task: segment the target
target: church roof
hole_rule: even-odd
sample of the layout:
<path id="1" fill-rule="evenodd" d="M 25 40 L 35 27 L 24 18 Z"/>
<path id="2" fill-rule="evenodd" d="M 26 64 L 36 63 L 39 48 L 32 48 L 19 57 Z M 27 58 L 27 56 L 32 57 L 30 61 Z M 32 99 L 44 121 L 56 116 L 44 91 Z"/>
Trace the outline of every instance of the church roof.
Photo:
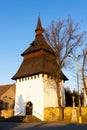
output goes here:
<path id="1" fill-rule="evenodd" d="M 42 36 L 44 35 L 38 35 L 40 36 L 36 36 L 35 40 L 30 44 L 30 47 L 23 52 L 22 55 L 23 56 L 27 54 L 29 54 L 33 52 L 38 51 L 42 49 L 50 53 L 51 53 L 55 54 L 54 53 L 52 49 L 47 43 L 44 37 Z"/>
<path id="2" fill-rule="evenodd" d="M 21 55 L 24 56 L 26 54 L 33 53 L 31 52 L 37 51 L 43 49 L 51 53 L 54 53 L 52 48 L 49 46 L 44 37 L 42 33 L 44 32 L 44 28 L 43 30 L 41 23 L 40 16 L 38 18 L 37 26 L 35 30 L 36 34 L 35 40 L 30 44 L 29 48 L 24 51 Z"/>
<path id="3" fill-rule="evenodd" d="M 7 90 L 13 86 L 15 89 L 15 84 L 10 84 L 6 85 L 0 85 L 0 96 L 6 92 Z"/>
<path id="4" fill-rule="evenodd" d="M 44 29 L 43 29 L 41 24 L 40 17 L 38 17 L 38 21 L 37 26 L 35 32 L 36 32 L 36 36 L 34 41 L 30 44 L 29 48 L 24 51 L 21 55 L 24 57 L 24 59 L 20 67 L 17 72 L 12 78 L 13 79 L 15 79 L 29 76 L 42 73 L 48 74 L 52 74 L 55 70 L 56 67 L 58 67 L 56 61 L 54 54 L 54 53 L 53 49 L 49 46 L 44 37 L 42 33 L 43 33 Z M 66 76 L 61 72 L 61 78 L 64 78 L 62 79 L 67 80 Z M 29 57 L 32 53 L 33 55 L 33 57 Z M 43 53 L 40 53 L 41 50 L 43 50 Z M 29 58 L 25 58 L 27 56 Z"/>
<path id="5" fill-rule="evenodd" d="M 24 60 L 23 60 L 22 64 L 19 69 L 17 73 L 14 75 L 13 79 L 22 78 L 23 77 L 32 76 L 33 75 L 42 73 L 43 74 L 48 74 L 52 75 L 55 71 L 56 69 L 54 68 L 58 66 L 57 65 L 55 61 L 54 60 L 52 61 L 47 57 L 44 55 L 39 55 L 39 56 L 32 58 Z M 65 80 L 67 80 L 66 76 L 61 72 L 61 78 Z"/>
<path id="6" fill-rule="evenodd" d="M 24 60 L 22 64 L 22 66 L 20 66 L 19 70 L 15 76 L 14 75 L 15 79 L 17 76 L 17 78 L 21 76 L 21 77 L 28 76 L 33 75 L 31 74 L 45 73 L 51 73 L 54 69 L 54 68 L 51 62 L 48 58 L 49 57 L 47 57 L 44 55 L 39 55 L 39 56 Z"/>
<path id="7" fill-rule="evenodd" d="M 44 30 L 41 23 L 40 16 L 38 18 L 37 26 L 35 32 L 37 33 L 38 30 L 41 30 L 41 34 L 42 32 L 43 34 Z"/>

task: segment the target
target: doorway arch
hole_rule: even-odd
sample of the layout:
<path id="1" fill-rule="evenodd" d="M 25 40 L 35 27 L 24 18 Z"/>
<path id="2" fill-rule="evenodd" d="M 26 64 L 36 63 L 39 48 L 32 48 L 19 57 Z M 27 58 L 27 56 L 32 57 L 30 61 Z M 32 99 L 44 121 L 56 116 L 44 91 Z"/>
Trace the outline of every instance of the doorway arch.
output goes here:
<path id="1" fill-rule="evenodd" d="M 28 101 L 26 105 L 26 115 L 32 115 L 33 105 L 31 101 Z"/>

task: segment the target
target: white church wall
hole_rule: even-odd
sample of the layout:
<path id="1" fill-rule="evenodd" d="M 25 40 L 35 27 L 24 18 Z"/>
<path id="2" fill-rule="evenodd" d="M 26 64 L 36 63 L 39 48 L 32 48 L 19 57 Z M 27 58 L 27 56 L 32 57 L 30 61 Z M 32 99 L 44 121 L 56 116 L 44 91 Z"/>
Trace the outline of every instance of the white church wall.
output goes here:
<path id="1" fill-rule="evenodd" d="M 45 109 L 47 107 L 58 107 L 58 104 L 57 93 L 55 80 L 50 77 L 49 78 L 46 74 L 44 77 L 44 105 Z M 64 81 L 62 80 L 60 84 L 60 88 L 61 102 L 62 106 L 65 106 L 65 98 L 64 85 Z"/>
<path id="2" fill-rule="evenodd" d="M 43 96 L 43 80 L 42 75 L 37 75 L 35 76 L 31 76 L 25 79 L 26 78 L 22 79 L 21 80 L 20 82 L 19 78 L 16 83 L 16 94 L 15 109 L 15 115 L 19 114 L 20 115 L 25 115 L 26 113 L 26 103 L 29 101 L 31 101 L 33 105 L 33 115 L 34 115 L 39 118 L 43 120 L 44 116 L 43 118 L 44 113 L 43 115 L 44 111 L 44 103 L 43 99 L 44 101 Z"/>
<path id="3" fill-rule="evenodd" d="M 58 106 L 57 101 L 56 87 L 56 85 L 54 81 L 54 80 L 49 77 L 48 78 L 46 74 L 44 77 L 44 105 L 45 109 L 47 107 L 57 107 Z"/>
<path id="4" fill-rule="evenodd" d="M 31 101 L 33 105 L 33 112 L 32 114 L 42 120 L 44 120 L 44 108 L 53 107 L 57 107 L 58 105 L 56 89 L 56 84 L 54 80 L 49 77 L 45 74 L 46 75 L 39 74 L 41 75 L 32 76 L 25 78 L 17 79 L 16 86 L 16 95 L 15 106 L 15 110 L 14 114 L 17 115 L 26 115 L 26 106 L 27 102 Z M 59 84 L 61 85 L 60 89 L 61 87 L 61 94 L 62 98 L 61 102 L 64 103 L 64 89 L 63 85 L 64 83 L 63 81 Z"/>

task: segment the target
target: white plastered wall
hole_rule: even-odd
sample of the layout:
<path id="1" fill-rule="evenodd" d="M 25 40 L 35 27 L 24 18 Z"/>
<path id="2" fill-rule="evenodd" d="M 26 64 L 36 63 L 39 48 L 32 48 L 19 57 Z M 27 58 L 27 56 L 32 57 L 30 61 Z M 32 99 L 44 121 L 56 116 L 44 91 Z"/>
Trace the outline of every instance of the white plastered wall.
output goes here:
<path id="1" fill-rule="evenodd" d="M 45 108 L 50 107 L 58 107 L 58 101 L 57 96 L 56 85 L 55 80 L 50 77 L 48 78 L 46 74 L 44 77 L 44 81 L 43 79 L 44 83 L 44 106 Z M 62 80 L 60 84 L 60 88 L 61 102 L 63 108 L 65 105 L 65 98 L 64 85 L 64 81 Z"/>
<path id="2" fill-rule="evenodd" d="M 29 101 L 31 101 L 33 105 L 33 115 L 34 115 L 40 119 L 44 120 L 42 119 L 44 119 L 43 114 L 44 116 L 44 103 L 43 99 L 44 101 L 43 96 L 43 80 L 42 75 L 36 75 L 36 77 L 32 76 L 32 78 L 30 75 L 29 80 L 27 77 L 26 81 L 24 77 L 24 81 L 20 81 L 19 83 L 19 80 L 17 80 L 16 85 L 16 92 L 15 107 L 15 113 L 13 114 L 18 115 L 25 115 L 26 113 L 26 103 Z M 21 80 L 23 80 L 22 78 Z"/>
<path id="3" fill-rule="evenodd" d="M 17 115 L 26 115 L 26 103 L 29 101 L 31 101 L 33 105 L 33 115 L 37 117 L 42 120 L 44 120 L 44 108 L 49 107 L 57 107 L 58 105 L 56 89 L 56 84 L 54 80 L 49 77 L 45 74 L 44 76 L 41 74 L 39 75 L 34 76 L 30 76 L 28 80 L 28 76 L 25 81 L 25 78 L 20 81 L 21 80 L 17 79 L 16 86 L 16 93 L 15 106 L 15 110 L 14 114 Z M 63 105 L 64 103 L 64 86 L 63 88 L 64 83 L 63 81 L 59 84 L 61 85 L 60 89 L 61 87 L 61 97 L 62 95 L 61 101 Z"/>

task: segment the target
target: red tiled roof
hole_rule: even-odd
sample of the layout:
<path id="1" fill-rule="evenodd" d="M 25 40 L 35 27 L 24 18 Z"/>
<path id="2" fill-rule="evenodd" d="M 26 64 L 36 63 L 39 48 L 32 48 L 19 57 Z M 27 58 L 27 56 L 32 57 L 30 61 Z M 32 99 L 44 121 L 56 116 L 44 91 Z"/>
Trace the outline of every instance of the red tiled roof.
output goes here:
<path id="1" fill-rule="evenodd" d="M 15 84 L 10 84 L 6 85 L 0 85 L 0 96 L 6 92 L 10 87 L 14 86 L 15 88 Z"/>

